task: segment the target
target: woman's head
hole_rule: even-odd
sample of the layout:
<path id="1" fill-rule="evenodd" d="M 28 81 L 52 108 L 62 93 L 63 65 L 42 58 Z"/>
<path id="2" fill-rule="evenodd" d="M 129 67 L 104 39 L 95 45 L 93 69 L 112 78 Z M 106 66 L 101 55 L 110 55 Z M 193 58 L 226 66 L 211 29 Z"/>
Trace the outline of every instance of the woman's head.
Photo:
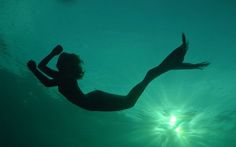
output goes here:
<path id="1" fill-rule="evenodd" d="M 77 79 L 81 79 L 83 77 L 84 73 L 83 69 L 81 65 L 84 62 L 79 58 L 80 57 L 75 54 L 65 53 L 65 52 L 61 54 L 58 59 L 57 63 L 57 67 L 60 73 L 67 77 L 68 78 Z"/>

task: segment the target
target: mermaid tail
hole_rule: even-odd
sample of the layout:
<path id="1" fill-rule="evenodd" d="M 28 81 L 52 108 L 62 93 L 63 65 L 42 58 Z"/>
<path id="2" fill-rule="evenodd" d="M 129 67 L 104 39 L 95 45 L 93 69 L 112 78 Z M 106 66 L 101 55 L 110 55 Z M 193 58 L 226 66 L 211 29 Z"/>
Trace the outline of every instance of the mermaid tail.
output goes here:
<path id="1" fill-rule="evenodd" d="M 188 42 L 187 44 L 185 36 L 186 35 L 182 34 L 182 44 L 168 55 L 162 62 L 160 65 L 160 67 L 164 68 L 170 70 L 168 69 L 173 69 L 178 66 L 182 64 L 184 60 L 184 58 L 188 49 Z"/>

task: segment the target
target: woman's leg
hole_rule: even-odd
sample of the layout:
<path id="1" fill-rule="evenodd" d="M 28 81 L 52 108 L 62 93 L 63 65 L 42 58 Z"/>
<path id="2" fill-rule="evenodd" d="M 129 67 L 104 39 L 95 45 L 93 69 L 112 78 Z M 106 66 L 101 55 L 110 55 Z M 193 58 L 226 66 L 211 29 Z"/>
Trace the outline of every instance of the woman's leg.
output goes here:
<path id="1" fill-rule="evenodd" d="M 184 57 L 185 56 L 187 51 L 188 45 L 186 41 L 185 36 L 186 35 L 182 34 L 182 44 L 168 55 L 162 62 L 160 65 L 148 71 L 144 79 L 134 87 L 131 90 L 126 97 L 126 102 L 128 106 L 127 107 L 129 108 L 133 106 L 134 106 L 138 99 L 145 89 L 150 82 L 157 77 L 166 72 L 170 70 L 177 70 L 196 69 L 202 69 L 209 65 L 209 63 L 207 62 L 203 62 L 195 64 L 189 63 L 183 63 Z"/>

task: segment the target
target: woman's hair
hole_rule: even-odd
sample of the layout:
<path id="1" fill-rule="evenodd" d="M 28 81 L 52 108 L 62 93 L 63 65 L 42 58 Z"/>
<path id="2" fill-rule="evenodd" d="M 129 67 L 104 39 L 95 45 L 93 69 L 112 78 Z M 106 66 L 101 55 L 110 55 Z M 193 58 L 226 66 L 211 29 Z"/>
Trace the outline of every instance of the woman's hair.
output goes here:
<path id="1" fill-rule="evenodd" d="M 79 58 L 80 57 L 75 54 L 65 53 L 65 52 L 61 54 L 60 55 L 57 62 L 57 67 L 60 73 L 69 78 L 76 79 L 81 79 L 83 77 L 84 73 L 84 71 L 81 65 L 84 62 Z"/>

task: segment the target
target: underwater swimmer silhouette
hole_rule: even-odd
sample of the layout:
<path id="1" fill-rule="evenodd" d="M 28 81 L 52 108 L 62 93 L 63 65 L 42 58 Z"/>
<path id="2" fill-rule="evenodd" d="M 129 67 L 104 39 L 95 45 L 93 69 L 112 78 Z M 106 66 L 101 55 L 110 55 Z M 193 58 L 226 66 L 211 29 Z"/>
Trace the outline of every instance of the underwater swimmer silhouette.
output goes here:
<path id="1" fill-rule="evenodd" d="M 185 38 L 185 34 L 182 34 L 182 44 L 172 52 L 165 58 L 161 64 L 149 70 L 142 81 L 132 88 L 128 94 L 123 96 L 121 95 L 112 94 L 98 90 L 93 91 L 86 94 L 82 92 L 80 88 L 77 83 L 77 80 L 83 78 L 84 72 L 81 65 L 83 62 L 77 55 L 63 52 L 63 48 L 59 45 L 54 48 L 49 55 L 44 58 L 38 65 L 37 69 L 36 61 L 30 60 L 27 64 L 28 67 L 32 72 L 41 82 L 44 86 L 49 87 L 54 86 L 58 86 L 59 92 L 67 98 L 71 102 L 78 106 L 87 110 L 96 111 L 116 111 L 130 108 L 134 106 L 136 102 L 147 86 L 152 80 L 164 73 L 171 70 L 199 69 L 202 69 L 210 64 L 207 62 L 203 62 L 195 64 L 189 63 L 183 63 L 184 57 L 187 51 L 188 45 Z M 47 65 L 50 60 L 54 57 L 60 54 L 58 59 L 57 64 L 58 71 L 50 69 Z M 38 68 L 43 72 L 42 74 L 38 69 Z M 51 79 L 47 78 L 48 75 Z M 47 76 L 43 74 L 44 72 Z"/>

